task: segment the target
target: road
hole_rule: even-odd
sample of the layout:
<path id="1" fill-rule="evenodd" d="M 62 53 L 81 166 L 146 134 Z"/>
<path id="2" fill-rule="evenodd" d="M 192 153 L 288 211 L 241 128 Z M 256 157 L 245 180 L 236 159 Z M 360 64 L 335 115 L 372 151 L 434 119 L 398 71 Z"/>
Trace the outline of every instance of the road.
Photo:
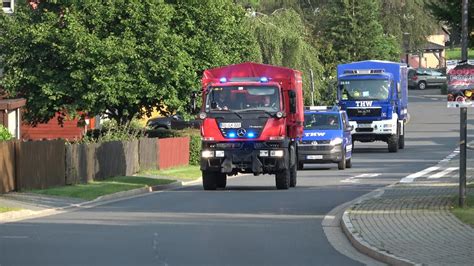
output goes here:
<path id="1" fill-rule="evenodd" d="M 444 98 L 425 97 L 424 94 L 435 94 L 439 90 L 410 91 L 410 106 L 411 120 L 407 128 L 405 149 L 395 153 L 388 153 L 385 143 L 356 143 L 352 169 L 337 171 L 337 165 L 312 165 L 299 172 L 297 188 L 286 191 L 275 191 L 274 176 L 241 176 L 229 180 L 226 191 L 205 191 L 198 185 L 176 190 L 161 192 L 100 206 L 19 222 L 0 225 L 0 265 L 84 265 L 88 264 L 109 265 L 360 265 L 360 263 L 339 253 L 329 242 L 324 233 L 321 224 L 323 218 L 332 209 L 378 188 L 398 181 L 405 177 L 434 165 L 448 156 L 457 146 L 459 135 L 459 110 L 448 110 Z M 474 116 L 469 114 L 469 125 L 474 124 Z M 471 130 L 468 137 L 474 137 Z"/>

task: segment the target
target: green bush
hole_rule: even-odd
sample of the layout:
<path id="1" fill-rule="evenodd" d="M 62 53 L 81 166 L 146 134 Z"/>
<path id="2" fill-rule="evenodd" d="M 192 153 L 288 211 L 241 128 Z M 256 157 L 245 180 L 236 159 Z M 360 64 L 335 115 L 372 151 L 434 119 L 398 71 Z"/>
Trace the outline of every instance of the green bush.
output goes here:
<path id="1" fill-rule="evenodd" d="M 111 141 L 128 141 L 137 139 L 143 137 L 145 134 L 145 129 L 141 127 L 132 121 L 128 126 L 118 126 L 116 122 L 112 120 L 106 121 L 102 124 L 101 129 L 96 129 L 88 131 L 86 135 L 78 143 L 95 143 Z"/>
<path id="2" fill-rule="evenodd" d="M 191 135 L 190 138 L 190 160 L 189 164 L 192 165 L 198 165 L 200 164 L 201 148 L 201 139 L 200 135 Z"/>
<path id="3" fill-rule="evenodd" d="M 193 129 L 189 128 L 189 129 L 182 130 L 176 132 L 181 136 L 186 136 L 190 138 L 190 154 L 189 164 L 192 165 L 199 165 L 200 163 L 201 149 L 201 138 L 199 129 Z"/>
<path id="4" fill-rule="evenodd" d="M 2 125 L 0 125 L 0 141 L 7 141 L 12 139 L 13 137 L 11 133 L 9 132 L 7 128 L 6 128 Z"/>

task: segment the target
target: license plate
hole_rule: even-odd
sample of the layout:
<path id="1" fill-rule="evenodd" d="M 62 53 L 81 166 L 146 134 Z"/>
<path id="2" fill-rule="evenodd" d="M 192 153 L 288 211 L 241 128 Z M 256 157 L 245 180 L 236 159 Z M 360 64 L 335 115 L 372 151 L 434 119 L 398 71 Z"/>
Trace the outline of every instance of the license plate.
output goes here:
<path id="1" fill-rule="evenodd" d="M 241 123 L 220 123 L 220 128 L 224 129 L 227 128 L 241 128 Z"/>
<path id="2" fill-rule="evenodd" d="M 372 128 L 372 125 L 370 124 L 358 124 L 357 127 L 360 128 Z"/>
<path id="3" fill-rule="evenodd" d="M 307 159 L 311 160 L 322 159 L 323 159 L 323 155 L 307 155 Z"/>

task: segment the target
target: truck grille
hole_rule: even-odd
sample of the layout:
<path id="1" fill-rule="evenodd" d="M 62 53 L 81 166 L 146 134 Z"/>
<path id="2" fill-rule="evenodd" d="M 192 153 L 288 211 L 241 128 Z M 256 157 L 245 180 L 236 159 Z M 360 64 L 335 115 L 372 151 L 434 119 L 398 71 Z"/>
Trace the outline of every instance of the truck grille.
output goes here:
<path id="1" fill-rule="evenodd" d="M 333 149 L 334 147 L 335 146 L 326 145 L 324 146 L 299 146 L 298 149 L 302 151 L 329 151 Z"/>
<path id="2" fill-rule="evenodd" d="M 348 116 L 351 117 L 380 117 L 381 115 L 381 108 L 348 108 L 347 111 Z"/>

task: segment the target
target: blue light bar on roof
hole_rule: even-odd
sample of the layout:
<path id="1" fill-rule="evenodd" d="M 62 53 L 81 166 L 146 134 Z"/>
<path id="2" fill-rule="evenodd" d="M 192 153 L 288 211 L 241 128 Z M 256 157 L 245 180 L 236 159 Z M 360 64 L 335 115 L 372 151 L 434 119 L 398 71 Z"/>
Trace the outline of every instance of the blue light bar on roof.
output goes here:
<path id="1" fill-rule="evenodd" d="M 220 77 L 220 82 L 222 83 L 226 83 L 227 82 L 227 78 L 226 77 L 222 77 L 221 79 Z"/>
<path id="2" fill-rule="evenodd" d="M 260 80 L 260 82 L 265 83 L 269 81 L 267 77 L 261 77 Z"/>

